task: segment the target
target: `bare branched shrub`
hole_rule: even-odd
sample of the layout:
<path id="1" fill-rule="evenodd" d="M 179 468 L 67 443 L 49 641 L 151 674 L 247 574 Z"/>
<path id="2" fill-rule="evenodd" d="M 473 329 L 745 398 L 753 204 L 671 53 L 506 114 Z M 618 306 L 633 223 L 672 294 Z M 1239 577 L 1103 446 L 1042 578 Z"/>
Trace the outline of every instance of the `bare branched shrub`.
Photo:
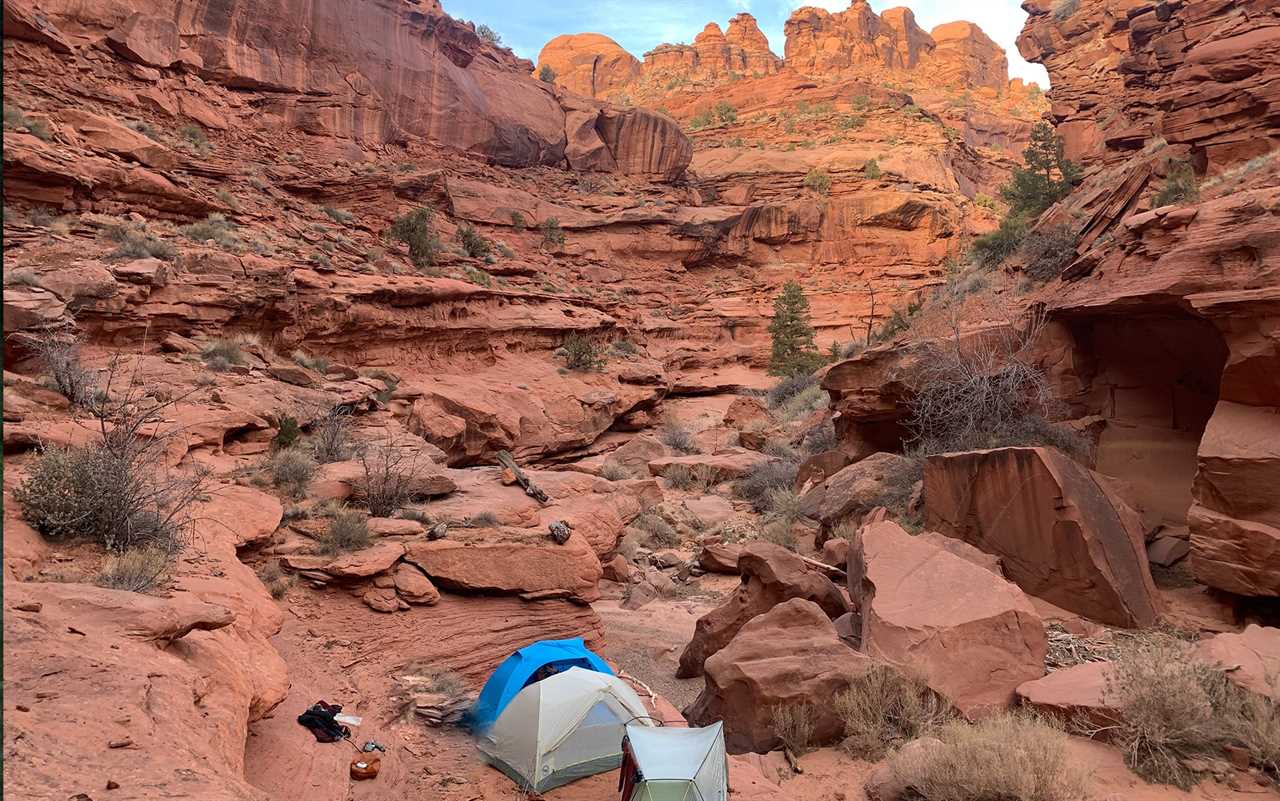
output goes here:
<path id="1" fill-rule="evenodd" d="M 897 785 L 908 788 L 909 797 L 923 801 L 992 801 L 998 799 L 1025 801 L 1079 801 L 1084 798 L 1084 779 L 1068 762 L 1065 733 L 1034 717 L 1023 714 L 1006 713 L 985 718 L 974 724 L 956 720 L 948 723 L 936 730 L 939 746 L 901 750 L 887 762 Z"/>
<path id="2" fill-rule="evenodd" d="M 1043 317 L 1033 314 L 1022 328 L 1010 326 L 962 339 L 957 326 L 951 337 L 923 343 L 921 356 L 909 380 L 914 393 L 909 405 L 908 425 L 916 437 L 916 445 L 925 454 L 1032 444 L 1047 444 L 1062 447 L 1077 456 L 1088 446 L 1070 442 L 1070 435 L 1052 428 L 1044 418 L 1056 405 L 1047 374 L 1032 361 L 1032 347 L 1043 327 Z"/>
<path id="3" fill-rule="evenodd" d="M 311 446 L 317 462 L 324 464 L 346 460 L 351 457 L 352 447 L 350 431 L 350 409 L 344 406 L 335 406 L 316 419 L 312 426 Z"/>
<path id="4" fill-rule="evenodd" d="M 273 485 L 295 498 L 302 496 L 315 473 L 317 466 L 316 462 L 308 453 L 296 448 L 287 448 L 277 451 L 271 458 L 269 464 Z"/>
<path id="5" fill-rule="evenodd" d="M 389 438 L 384 442 L 362 448 L 358 455 L 364 474 L 359 493 L 363 498 L 371 515 L 375 517 L 388 517 L 412 500 L 420 469 L 417 452 L 395 442 Z"/>
<path id="6" fill-rule="evenodd" d="M 738 497 L 750 502 L 754 510 L 761 513 L 769 511 L 771 500 L 770 493 L 775 490 L 793 490 L 799 467 L 794 463 L 782 460 L 768 459 L 754 464 L 745 476 L 737 481 L 734 486 L 734 492 Z"/>
<path id="7" fill-rule="evenodd" d="M 664 444 L 676 451 L 687 454 L 697 453 L 699 449 L 690 430 L 680 421 L 672 416 L 667 416 L 658 431 L 658 439 Z"/>
<path id="8" fill-rule="evenodd" d="M 892 666 L 875 661 L 868 671 L 834 699 L 835 710 L 844 723 L 845 739 L 841 745 L 850 756 L 871 761 L 879 761 L 891 750 L 909 741 L 932 731 L 950 719 L 951 713 L 948 704 L 929 689 L 925 683 L 917 678 L 905 675 Z"/>
<path id="9" fill-rule="evenodd" d="M 1021 247 L 1021 252 L 1026 261 L 1024 272 L 1032 279 L 1043 282 L 1055 278 L 1075 259 L 1077 237 L 1074 229 L 1067 225 L 1059 225 L 1031 232 L 1025 238 Z"/>
<path id="10" fill-rule="evenodd" d="M 790 705 L 777 705 L 772 708 L 771 715 L 773 732 L 786 748 L 798 757 L 809 751 L 814 731 L 814 721 L 815 715 L 812 706 L 806 703 Z"/>
<path id="11" fill-rule="evenodd" d="M 316 551 L 321 554 L 332 555 L 340 552 L 356 550 L 368 547 L 371 540 L 367 523 L 367 516 L 359 510 L 343 508 L 339 510 L 331 517 L 327 530 L 317 541 Z"/>
<path id="12" fill-rule="evenodd" d="M 110 555 L 95 578 L 93 583 L 103 587 L 134 592 L 143 592 L 156 586 L 168 568 L 170 553 L 165 549 L 145 547 L 118 554 Z"/>
<path id="13" fill-rule="evenodd" d="M 93 373 L 83 366 L 80 359 L 80 343 L 73 338 L 63 337 L 52 331 L 41 331 L 26 343 L 48 372 L 51 386 L 76 406 L 84 406 L 92 401 L 96 390 Z"/>
<path id="14" fill-rule="evenodd" d="M 1275 774 L 1280 762 L 1280 709 L 1272 699 L 1255 696 L 1233 684 L 1221 668 L 1193 657 L 1190 644 L 1160 632 L 1146 632 L 1122 642 L 1106 677 L 1105 695 L 1119 713 L 1120 722 L 1111 735 L 1124 751 L 1126 763 L 1145 780 L 1189 788 L 1200 778 L 1188 763 L 1198 757 L 1211 759 L 1218 758 L 1226 745 L 1243 746 L 1250 750 L 1253 761 Z"/>
<path id="15" fill-rule="evenodd" d="M 25 518 L 42 534 L 52 540 L 97 542 L 116 554 L 139 548 L 150 548 L 172 553 L 179 549 L 193 522 L 193 506 L 203 493 L 204 472 L 179 473 L 168 468 L 165 457 L 170 434 L 164 433 L 165 411 L 185 395 L 159 403 L 143 394 L 141 379 L 135 370 L 126 380 L 121 359 L 117 356 L 109 366 L 103 391 L 97 395 L 89 407 L 99 424 L 98 441 L 86 446 L 44 449 L 36 459 L 26 480 L 15 491 L 15 499 L 23 505 Z"/>

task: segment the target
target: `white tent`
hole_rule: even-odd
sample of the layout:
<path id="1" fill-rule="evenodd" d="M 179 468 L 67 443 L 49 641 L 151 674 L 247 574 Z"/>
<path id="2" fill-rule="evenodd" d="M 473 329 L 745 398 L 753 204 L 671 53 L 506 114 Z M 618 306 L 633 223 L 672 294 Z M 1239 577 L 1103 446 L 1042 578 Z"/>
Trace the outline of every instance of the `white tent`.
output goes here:
<path id="1" fill-rule="evenodd" d="M 585 777 L 617 768 L 621 761 L 621 745 L 627 723 L 636 722 L 640 728 L 653 727 L 643 702 L 624 681 L 615 676 L 574 667 L 524 687 L 509 703 L 491 727 L 478 738 L 479 747 L 492 764 L 523 786 L 539 792 Z"/>
<path id="2" fill-rule="evenodd" d="M 628 746 L 639 776 L 629 796 L 624 796 L 623 801 L 726 801 L 728 794 L 728 770 L 722 722 L 705 728 L 656 728 L 629 724 L 626 728 Z"/>

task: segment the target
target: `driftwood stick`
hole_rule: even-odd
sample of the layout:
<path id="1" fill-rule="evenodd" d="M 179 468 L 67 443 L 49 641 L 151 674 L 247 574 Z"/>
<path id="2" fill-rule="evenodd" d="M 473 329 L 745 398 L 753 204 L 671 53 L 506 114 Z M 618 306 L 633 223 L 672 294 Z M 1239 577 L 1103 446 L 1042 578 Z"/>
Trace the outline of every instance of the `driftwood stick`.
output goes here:
<path id="1" fill-rule="evenodd" d="M 802 555 L 796 554 L 802 561 L 809 566 L 820 570 L 827 573 L 834 574 L 838 577 L 842 578 L 846 577 L 846 572 L 839 568 Z"/>
<path id="2" fill-rule="evenodd" d="M 546 493 L 536 486 L 516 463 L 512 455 L 506 450 L 498 451 L 497 458 L 500 464 L 512 473 L 527 495 L 542 504 L 546 504 L 550 501 Z"/>

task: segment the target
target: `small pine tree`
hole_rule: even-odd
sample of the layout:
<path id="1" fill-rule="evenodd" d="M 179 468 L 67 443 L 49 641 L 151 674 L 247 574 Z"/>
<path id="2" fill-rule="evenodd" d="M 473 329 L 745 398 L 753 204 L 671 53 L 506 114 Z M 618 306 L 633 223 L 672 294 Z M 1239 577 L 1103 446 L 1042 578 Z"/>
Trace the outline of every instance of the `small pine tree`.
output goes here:
<path id="1" fill-rule="evenodd" d="M 815 343 L 808 302 L 800 285 L 794 281 L 788 281 L 774 301 L 774 316 L 769 328 L 772 340 L 772 348 L 769 369 L 770 374 L 781 376 L 794 376 L 812 373 L 823 361 Z"/>
<path id="2" fill-rule="evenodd" d="M 1081 175 L 1079 168 L 1064 157 L 1064 142 L 1048 123 L 1039 123 L 1032 129 L 1030 145 L 1024 151 L 1024 167 L 1016 169 L 1009 183 L 1001 189 L 1002 196 L 1010 205 L 1010 215 L 1033 219 L 1067 194 L 1080 179 Z"/>
<path id="3" fill-rule="evenodd" d="M 556 78 L 556 74 L 553 68 L 547 64 L 543 64 L 539 72 L 539 79 L 544 82 L 550 83 L 554 82 Z"/>

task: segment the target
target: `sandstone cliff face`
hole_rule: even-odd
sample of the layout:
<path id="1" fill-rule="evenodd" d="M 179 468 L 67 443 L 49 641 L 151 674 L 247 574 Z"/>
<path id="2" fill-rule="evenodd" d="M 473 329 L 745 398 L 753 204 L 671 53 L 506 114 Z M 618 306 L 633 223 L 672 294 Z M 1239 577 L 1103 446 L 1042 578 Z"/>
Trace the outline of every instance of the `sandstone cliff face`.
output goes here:
<path id="1" fill-rule="evenodd" d="M 1052 0 L 1029 0 L 1024 5 L 1031 16 L 1018 41 L 1019 51 L 1029 60 L 1045 64 L 1052 76 L 1052 116 L 1067 145 L 1068 156 L 1084 163 L 1114 162 L 1131 156 L 1153 138 L 1162 137 L 1171 144 L 1195 147 L 1201 172 L 1218 173 L 1234 164 L 1271 151 L 1280 143 L 1280 94 L 1270 68 L 1280 56 L 1280 23 L 1275 16 L 1275 4 L 1267 0 L 1207 0 L 1185 3 L 1107 2 L 1075 4 L 1070 15 L 1055 13 Z"/>
<path id="2" fill-rule="evenodd" d="M 242 92 L 261 93 L 254 104 L 257 114 L 312 134 L 338 136 L 371 143 L 401 142 L 414 137 L 482 155 L 508 167 L 563 163 L 566 153 L 566 110 L 550 88 L 528 77 L 531 65 L 481 40 L 470 25 L 452 20 L 433 2 L 386 0 L 357 4 L 327 0 L 313 4 L 284 0 L 253 7 L 174 0 L 139 7 L 123 3 L 92 6 L 54 0 L 40 5 L 48 20 L 91 40 L 102 41 L 120 56 L 151 69 L 184 68 L 209 82 Z M 643 124 L 625 131 L 624 137 L 655 135 L 677 140 L 682 136 L 673 126 Z M 668 171 L 664 165 L 616 159 L 617 169 L 657 174 Z M 651 142 L 624 145 L 633 152 L 652 151 Z M 223 127 L 235 121 L 205 117 L 211 127 Z"/>

